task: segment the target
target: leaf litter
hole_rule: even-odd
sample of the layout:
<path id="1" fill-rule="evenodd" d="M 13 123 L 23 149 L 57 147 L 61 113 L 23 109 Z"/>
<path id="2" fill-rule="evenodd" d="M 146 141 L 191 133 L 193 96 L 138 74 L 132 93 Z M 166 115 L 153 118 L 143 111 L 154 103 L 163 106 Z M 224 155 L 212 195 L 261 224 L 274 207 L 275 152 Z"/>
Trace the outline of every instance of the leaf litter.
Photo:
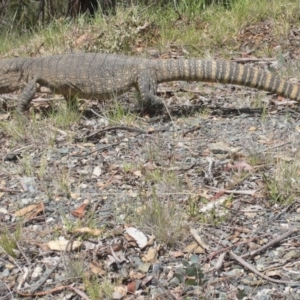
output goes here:
<path id="1" fill-rule="evenodd" d="M 230 87 L 221 87 L 203 97 L 197 92 L 186 111 L 173 108 L 171 121 L 168 114 L 161 115 L 158 122 L 145 116 L 132 125 L 109 126 L 105 118 L 84 118 L 68 132 L 49 125 L 48 129 L 55 133 L 54 147 L 50 146 L 42 139 L 36 140 L 29 135 L 18 148 L 11 147 L 9 134 L 1 133 L 1 153 L 4 158 L 0 165 L 0 218 L 2 226 L 0 240 L 0 295 L 5 298 L 32 297 L 67 299 L 201 299 L 261 299 L 267 295 L 272 298 L 297 299 L 300 290 L 299 239 L 300 220 L 298 152 L 300 123 L 296 106 L 287 117 L 281 107 L 294 104 L 285 102 L 281 98 L 271 99 L 270 112 L 264 120 L 249 110 L 236 111 L 231 107 L 238 107 L 239 101 Z M 211 110 L 201 117 L 193 108 L 203 105 Z M 169 100 L 171 107 L 177 100 L 172 95 Z M 204 90 L 212 90 L 211 85 L 204 85 Z M 199 91 L 193 84 L 189 91 Z"/>

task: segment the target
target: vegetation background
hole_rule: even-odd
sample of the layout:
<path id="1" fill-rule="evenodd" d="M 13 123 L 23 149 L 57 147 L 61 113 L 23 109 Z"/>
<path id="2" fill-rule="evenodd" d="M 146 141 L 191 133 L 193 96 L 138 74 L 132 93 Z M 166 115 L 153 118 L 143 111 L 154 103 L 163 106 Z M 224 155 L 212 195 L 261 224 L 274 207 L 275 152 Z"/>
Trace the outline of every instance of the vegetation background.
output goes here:
<path id="1" fill-rule="evenodd" d="M 45 100 L 45 95 L 38 93 L 26 121 L 14 114 L 17 95 L 0 95 L 5 98 L 0 117 L 0 187 L 0 299 L 17 299 L 23 296 L 53 298 L 52 293 L 67 298 L 68 294 L 79 299 L 142 299 L 241 299 L 299 299 L 299 288 L 288 284 L 299 280 L 299 213 L 300 162 L 299 157 L 299 113 L 295 104 L 279 97 L 240 87 L 203 83 L 169 83 L 160 85 L 160 92 L 167 102 L 182 107 L 193 107 L 185 113 L 166 113 L 153 120 L 149 116 L 128 111 L 128 103 L 135 103 L 133 94 L 104 104 L 87 101 L 76 110 L 69 108 L 58 96 Z M 294 82 L 299 82 L 300 34 L 300 0 L 191 0 L 149 1 L 127 0 L 114 2 L 100 1 L 98 10 L 91 17 L 89 9 L 71 9 L 76 1 L 0 0 L 0 59 L 21 56 L 35 57 L 74 52 L 105 52 L 164 58 L 190 57 L 231 59 L 265 68 Z M 129 224 L 147 235 L 148 246 L 141 248 L 125 231 Z M 238 260 L 234 254 L 248 260 L 248 265 Z M 71 244 L 77 251 L 68 251 Z M 47 280 L 39 282 L 40 277 Z"/>

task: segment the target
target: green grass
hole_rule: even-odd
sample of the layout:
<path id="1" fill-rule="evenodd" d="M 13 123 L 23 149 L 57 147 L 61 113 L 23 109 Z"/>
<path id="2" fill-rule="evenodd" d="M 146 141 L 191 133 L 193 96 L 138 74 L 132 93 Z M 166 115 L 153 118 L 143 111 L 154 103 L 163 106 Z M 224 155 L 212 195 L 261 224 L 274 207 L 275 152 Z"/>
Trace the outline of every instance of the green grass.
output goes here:
<path id="1" fill-rule="evenodd" d="M 71 257 L 63 257 L 64 267 L 65 265 L 66 278 L 67 280 L 78 281 L 82 281 L 85 291 L 91 300 L 106 299 L 113 299 L 112 295 L 114 291 L 114 286 L 108 278 L 100 278 L 96 275 L 91 275 L 88 271 L 84 258 L 80 256 L 76 257 L 77 258 Z"/>
<path id="2" fill-rule="evenodd" d="M 165 201 L 159 198 L 159 196 L 154 187 L 149 197 L 142 193 L 140 194 L 140 198 L 142 205 L 139 207 L 131 203 L 130 208 L 128 211 L 128 221 L 134 223 L 146 234 L 154 235 L 158 241 L 168 246 L 173 246 L 180 243 L 184 237 L 187 229 L 186 226 L 186 221 L 185 214 L 181 207 L 177 205 L 176 201 L 171 199 Z"/>
<path id="3" fill-rule="evenodd" d="M 82 114 L 78 109 L 77 104 L 71 104 L 69 105 L 59 105 L 59 107 L 51 112 L 49 115 L 49 119 L 47 119 L 48 123 L 50 121 L 51 125 L 56 127 L 60 129 L 70 129 L 73 125 L 77 124 L 82 116 Z"/>
<path id="4" fill-rule="evenodd" d="M 72 49 L 79 51 L 97 52 L 101 51 L 129 53 L 144 52 L 150 47 L 155 47 L 159 50 L 166 51 L 170 46 L 181 48 L 188 52 L 190 56 L 202 56 L 207 57 L 218 54 L 225 58 L 231 57 L 234 51 L 239 51 L 240 42 L 236 38 L 249 25 L 256 24 L 263 21 L 271 22 L 270 33 L 278 39 L 287 38 L 291 24 L 297 26 L 300 22 L 297 16 L 300 6 L 300 2 L 295 0 L 284 3 L 279 0 L 264 0 L 260 1 L 242 0 L 230 1 L 230 5 L 205 5 L 204 1 L 186 0 L 159 7 L 155 6 L 131 6 L 126 8 L 118 7 L 116 16 L 110 16 L 109 19 L 103 17 L 100 12 L 93 21 L 81 15 L 76 21 L 54 19 L 44 27 L 18 34 L 11 28 L 0 33 L 0 53 L 4 54 L 14 49 L 12 54 L 27 55 L 34 53 L 43 44 L 41 53 L 49 54 L 66 52 Z M 265 48 L 257 50 L 262 55 L 271 56 L 275 54 L 271 44 Z M 85 42 L 79 43 L 77 39 L 84 35 L 88 37 Z"/>
<path id="5" fill-rule="evenodd" d="M 119 126 L 117 125 L 124 126 L 136 126 L 138 120 L 137 116 L 125 110 L 125 109 L 115 98 L 115 100 L 111 106 L 103 113 L 105 118 L 108 120 L 110 125 L 113 126 Z"/>
<path id="6" fill-rule="evenodd" d="M 285 205 L 290 203 L 299 197 L 299 183 L 300 185 L 299 176 L 300 170 L 299 157 L 296 156 L 292 161 L 288 161 L 279 158 L 276 162 L 273 170 L 269 174 L 265 174 L 264 177 L 266 192 L 269 199 L 273 204 Z"/>
<path id="7" fill-rule="evenodd" d="M 80 279 L 84 277 L 85 266 L 85 262 L 84 261 L 81 257 L 77 258 L 73 258 L 72 256 L 63 256 L 63 262 L 65 267 L 66 277 L 69 279 Z"/>
<path id="8" fill-rule="evenodd" d="M 18 248 L 17 243 L 20 241 L 22 232 L 20 224 L 17 224 L 16 229 L 12 232 L 5 228 L 1 230 L 0 237 L 0 249 L 5 253 L 10 256 L 14 258 L 17 256 L 16 251 Z"/>
<path id="9" fill-rule="evenodd" d="M 70 130 L 73 125 L 78 123 L 81 117 L 81 113 L 79 111 L 67 106 L 60 105 L 60 106 L 56 111 L 52 110 L 48 117 L 44 117 L 41 113 L 36 113 L 31 110 L 29 117 L 17 113 L 10 119 L 0 122 L 0 128 L 10 136 L 12 143 L 17 144 L 22 141 L 30 142 L 45 147 L 45 145 L 53 145 L 58 133 L 72 139 L 74 134 Z"/>
<path id="10" fill-rule="evenodd" d="M 83 283 L 85 287 L 87 293 L 91 300 L 105 299 L 112 300 L 113 298 L 114 286 L 109 279 L 105 278 L 101 281 L 96 277 L 98 276 L 91 276 L 88 278 L 89 277 L 84 277 L 83 279 Z"/>

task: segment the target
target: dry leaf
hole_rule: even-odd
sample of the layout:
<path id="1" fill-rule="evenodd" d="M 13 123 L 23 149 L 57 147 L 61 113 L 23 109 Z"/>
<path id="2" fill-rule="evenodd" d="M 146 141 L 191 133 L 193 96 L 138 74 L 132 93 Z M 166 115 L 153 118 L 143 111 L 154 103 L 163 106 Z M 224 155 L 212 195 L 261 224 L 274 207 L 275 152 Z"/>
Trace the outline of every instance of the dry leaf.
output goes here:
<path id="1" fill-rule="evenodd" d="M 124 231 L 135 240 L 139 247 L 139 248 L 143 249 L 147 244 L 147 238 L 144 233 L 137 229 L 133 227 L 129 227 Z"/>
<path id="2" fill-rule="evenodd" d="M 133 294 L 134 294 L 137 288 L 137 286 L 136 282 L 130 282 L 129 284 L 128 282 L 127 288 L 127 292 Z"/>
<path id="3" fill-rule="evenodd" d="M 214 209 L 220 207 L 227 199 L 228 201 L 228 197 L 229 196 L 225 195 L 218 198 L 218 199 L 212 202 L 208 202 L 210 203 L 204 205 L 203 207 L 199 209 L 199 212 L 206 213 L 204 212 L 208 212 Z"/>
<path id="4" fill-rule="evenodd" d="M 81 46 L 88 42 L 90 42 L 92 39 L 91 35 L 90 35 L 86 33 L 85 33 L 75 40 L 75 45 L 77 46 Z"/>
<path id="5" fill-rule="evenodd" d="M 9 118 L 10 114 L 11 113 L 7 113 L 5 114 L 1 114 L 0 116 L 0 120 L 7 120 Z"/>
<path id="6" fill-rule="evenodd" d="M 16 217 L 20 217 L 25 215 L 29 213 L 35 209 L 36 209 L 38 205 L 30 205 L 28 206 L 23 208 L 18 211 L 13 215 Z"/>
<path id="7" fill-rule="evenodd" d="M 293 100 L 289 100 L 284 98 L 280 96 L 279 95 L 277 100 L 275 99 L 274 99 L 270 101 L 276 105 L 280 106 L 289 105 L 293 105 L 297 103 L 297 101 Z"/>
<path id="8" fill-rule="evenodd" d="M 142 282 L 141 285 L 143 287 L 145 287 L 148 283 L 149 282 L 153 279 L 153 276 L 149 275 L 150 276 L 145 277 Z"/>
<path id="9" fill-rule="evenodd" d="M 139 272 L 134 271 L 136 270 L 130 270 L 129 274 L 129 278 L 133 280 L 141 279 L 145 278 L 146 274 Z"/>
<path id="10" fill-rule="evenodd" d="M 148 162 L 143 165 L 143 166 L 146 170 L 150 170 L 150 171 L 155 169 L 157 168 L 156 164 L 152 161 L 148 161 Z"/>
<path id="11" fill-rule="evenodd" d="M 147 208 L 147 206 L 145 205 L 141 206 L 140 206 L 135 209 L 135 211 L 139 214 L 143 213 Z"/>
<path id="12" fill-rule="evenodd" d="M 46 252 L 51 250 L 48 245 L 44 243 L 45 244 L 39 243 L 34 243 L 37 245 L 41 248 L 42 251 Z"/>
<path id="13" fill-rule="evenodd" d="M 280 271 L 276 270 L 272 270 L 268 271 L 264 274 L 267 276 L 273 278 L 277 278 L 281 279 L 282 277 L 282 273 L 281 275 Z"/>
<path id="14" fill-rule="evenodd" d="M 142 261 L 144 262 L 148 262 L 155 263 L 157 260 L 158 253 L 157 248 L 149 248 L 148 252 L 146 254 L 142 255 Z"/>
<path id="15" fill-rule="evenodd" d="M 8 214 L 7 208 L 6 210 L 4 207 L 0 207 L 0 213 L 3 214 Z M 0 199 L 1 197 L 1 192 L 0 194 Z"/>
<path id="16" fill-rule="evenodd" d="M 20 217 L 24 216 L 29 220 L 36 217 L 39 214 L 43 212 L 44 212 L 45 207 L 43 202 L 38 203 L 40 204 L 34 205 L 30 205 L 21 209 L 22 210 L 17 211 L 14 215 L 16 217 Z"/>
<path id="17" fill-rule="evenodd" d="M 114 289 L 114 291 L 112 297 L 114 299 L 122 299 L 125 295 L 126 297 L 127 291 L 127 287 L 125 286 L 116 286 Z"/>
<path id="18" fill-rule="evenodd" d="M 88 204 L 88 201 L 84 201 L 84 203 L 79 207 L 70 213 L 75 217 L 78 218 L 83 218 L 85 213 L 85 209 Z"/>
<path id="19" fill-rule="evenodd" d="M 147 241 L 147 246 L 149 246 L 153 244 L 156 238 L 154 235 L 151 235 L 149 238 L 148 243 Z"/>
<path id="20" fill-rule="evenodd" d="M 106 275 L 106 272 L 102 267 L 100 263 L 91 262 L 89 265 L 90 269 L 93 272 L 91 273 L 97 274 L 102 276 Z"/>
<path id="21" fill-rule="evenodd" d="M 75 233 L 87 233 L 94 236 L 100 236 L 103 231 L 103 230 L 98 229 L 94 228 L 94 229 L 86 227 L 82 227 L 84 228 L 78 228 L 73 231 Z"/>
<path id="22" fill-rule="evenodd" d="M 137 177 L 142 177 L 142 174 L 140 170 L 138 170 L 132 173 Z"/>
<path id="23" fill-rule="evenodd" d="M 186 253 L 205 254 L 205 250 L 201 247 L 199 246 L 197 242 L 194 242 L 190 244 L 183 249 L 183 252 Z"/>
<path id="24" fill-rule="evenodd" d="M 241 170 L 252 171 L 253 169 L 253 167 L 245 162 L 246 161 L 238 161 L 234 162 L 234 164 L 229 163 L 225 169 L 228 170 L 234 170 L 243 171 Z"/>
<path id="25" fill-rule="evenodd" d="M 240 232 L 239 231 L 235 231 L 234 234 L 227 237 L 228 238 L 226 239 L 231 241 L 237 238 L 240 238 Z"/>
<path id="26" fill-rule="evenodd" d="M 176 258 L 185 256 L 183 255 L 185 254 L 181 251 L 176 251 L 169 253 L 173 256 L 172 257 Z"/>
<path id="27" fill-rule="evenodd" d="M 100 176 L 102 172 L 102 171 L 100 166 L 96 166 L 93 171 L 92 176 L 94 178 L 96 178 Z"/>
<path id="28" fill-rule="evenodd" d="M 82 244 L 82 243 L 78 241 L 74 241 L 69 243 L 69 241 L 67 240 L 57 240 L 53 241 L 49 241 L 47 244 L 50 249 L 56 251 L 68 251 L 73 250 L 71 251 L 78 249 Z M 66 249 L 67 247 L 68 245 L 68 249 Z"/>
<path id="29" fill-rule="evenodd" d="M 153 127 L 149 127 L 147 131 L 149 134 L 155 132 L 155 128 Z"/>
<path id="30" fill-rule="evenodd" d="M 79 198 L 80 196 L 80 194 L 76 193 L 70 193 L 70 197 L 75 200 Z"/>

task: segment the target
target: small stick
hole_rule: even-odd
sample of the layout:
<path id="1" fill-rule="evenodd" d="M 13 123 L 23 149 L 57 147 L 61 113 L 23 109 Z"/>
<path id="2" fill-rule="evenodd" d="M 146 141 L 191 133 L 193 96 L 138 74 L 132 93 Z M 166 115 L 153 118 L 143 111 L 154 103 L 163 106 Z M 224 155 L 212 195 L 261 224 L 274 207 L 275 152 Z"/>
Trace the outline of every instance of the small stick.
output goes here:
<path id="1" fill-rule="evenodd" d="M 240 245 L 249 243 L 257 239 L 257 237 L 253 237 L 245 241 L 242 241 L 232 245 L 225 248 L 223 248 L 214 252 L 212 252 L 209 256 L 210 261 L 212 259 L 217 255 L 221 253 L 226 252 L 230 250 L 235 247 L 239 246 Z"/>
<path id="2" fill-rule="evenodd" d="M 254 273 L 262 278 L 271 282 L 282 284 L 287 284 L 293 286 L 300 286 L 300 283 L 298 282 L 293 282 L 281 280 L 277 280 L 269 277 L 265 275 L 260 272 L 254 267 L 239 256 L 234 253 L 235 252 L 229 251 L 229 253 L 230 257 L 234 259 L 243 266 Z"/>
<path id="3" fill-rule="evenodd" d="M 210 189 L 216 192 L 222 192 L 228 194 L 233 194 L 250 195 L 254 195 L 256 191 L 256 190 L 251 191 L 243 190 L 245 191 L 241 190 L 232 190 L 220 189 L 213 187 L 205 185 L 204 185 L 205 187 Z"/>
<path id="4" fill-rule="evenodd" d="M 137 128 L 122 126 L 113 126 L 115 127 L 110 127 L 102 129 L 99 130 L 85 137 L 87 139 L 88 139 L 100 133 L 107 132 L 107 131 L 120 130 L 125 130 L 131 132 L 137 132 L 143 134 L 149 134 L 148 132 L 141 129 Z"/>
<path id="5" fill-rule="evenodd" d="M 261 252 L 274 245 L 278 243 L 282 240 L 288 237 L 294 233 L 300 231 L 300 229 L 292 229 L 288 231 L 277 237 L 261 247 L 249 253 L 245 254 L 241 256 L 243 258 L 252 257 Z"/>
<path id="6" fill-rule="evenodd" d="M 208 250 L 210 249 L 208 245 L 202 241 L 196 229 L 191 228 L 190 231 L 190 232 L 196 241 L 203 249 Z"/>
<path id="7" fill-rule="evenodd" d="M 219 257 L 213 269 L 214 271 L 219 272 L 222 267 L 224 261 L 225 255 L 226 257 L 227 252 L 223 252 Z"/>
<path id="8" fill-rule="evenodd" d="M 70 155 L 73 157 L 82 157 L 89 156 L 97 152 L 101 151 L 105 149 L 119 145 L 122 142 L 116 142 L 118 143 L 106 145 L 99 148 L 95 150 L 85 154 L 79 155 Z"/>
<path id="9" fill-rule="evenodd" d="M 257 151 L 257 154 L 266 152 L 274 149 L 279 148 L 291 143 L 291 141 L 288 141 L 277 145 L 275 145 L 266 149 L 259 151 Z"/>
<path id="10" fill-rule="evenodd" d="M 34 294 L 47 280 L 56 269 L 61 261 L 61 259 L 59 259 L 55 266 L 51 269 L 48 269 L 45 273 L 43 277 L 42 277 L 37 281 L 35 286 L 31 289 L 30 294 Z"/>
<path id="11" fill-rule="evenodd" d="M 295 201 L 293 202 L 282 210 L 282 211 L 277 214 L 277 215 L 270 219 L 272 221 L 273 221 L 277 220 L 280 216 L 288 211 L 297 201 Z"/>

